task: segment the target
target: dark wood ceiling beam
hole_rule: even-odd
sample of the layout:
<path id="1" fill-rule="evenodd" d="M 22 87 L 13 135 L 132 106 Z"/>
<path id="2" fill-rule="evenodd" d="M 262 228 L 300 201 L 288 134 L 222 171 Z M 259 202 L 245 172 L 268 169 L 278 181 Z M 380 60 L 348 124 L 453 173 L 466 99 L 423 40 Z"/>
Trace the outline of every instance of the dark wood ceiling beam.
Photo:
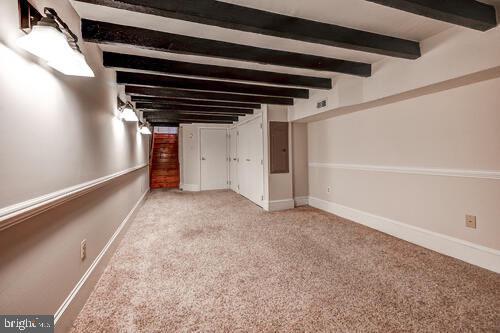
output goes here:
<path id="1" fill-rule="evenodd" d="M 266 104 L 291 105 L 294 103 L 292 98 L 261 96 L 237 94 L 208 92 L 198 91 L 176 90 L 165 88 L 155 88 L 135 86 L 127 86 L 125 88 L 125 93 L 130 95 L 141 96 L 168 97 L 177 97 L 195 99 L 209 100 L 232 101 Z"/>
<path id="2" fill-rule="evenodd" d="M 129 72 L 124 72 L 118 71 L 116 78 L 118 84 L 125 84 L 146 86 L 153 87 L 163 87 L 176 89 L 193 90 L 212 91 L 238 93 L 257 95 L 275 96 L 301 98 L 309 98 L 309 91 L 306 89 L 291 88 L 267 86 L 229 82 L 176 77 L 171 76 Z"/>
<path id="3" fill-rule="evenodd" d="M 237 120 L 239 116 L 243 116 L 245 115 L 229 114 L 223 114 L 203 113 L 184 111 L 163 110 L 153 110 L 143 111 L 143 117 L 151 119 L 158 118 L 171 118 L 194 119 L 200 119 L 204 120 L 211 119 L 233 121 Z"/>
<path id="4" fill-rule="evenodd" d="M 254 109 L 260 109 L 260 104 L 250 103 L 226 102 L 222 101 L 206 100 L 198 100 L 178 98 L 159 97 L 137 96 L 131 96 L 132 102 L 153 103 L 170 103 L 180 105 L 209 106 L 213 106 L 233 108 Z"/>
<path id="5" fill-rule="evenodd" d="M 158 115 L 165 114 L 171 114 L 194 115 L 204 115 L 211 116 L 209 115 L 216 116 L 245 116 L 248 114 L 236 113 L 220 113 L 216 112 L 194 111 L 174 110 L 170 110 L 162 108 L 157 108 L 151 109 L 145 108 L 143 109 L 136 109 L 139 111 L 143 113 L 144 114 L 149 114 L 147 115 L 154 114 Z"/>
<path id="6" fill-rule="evenodd" d="M 200 64 L 162 59 L 115 53 L 103 52 L 103 66 L 110 68 L 115 68 L 130 69 L 154 72 L 187 76 L 191 76 L 229 80 L 251 82 L 290 86 L 295 86 L 319 89 L 332 89 L 332 84 L 331 79 L 273 72 L 221 66 Z"/>
<path id="7" fill-rule="evenodd" d="M 159 108 L 155 109 L 137 109 L 144 114 L 150 116 L 154 115 L 159 116 L 171 114 L 177 115 L 190 116 L 197 116 L 201 115 L 206 116 L 223 116 L 242 117 L 248 115 L 245 113 L 220 113 L 216 112 L 196 111 L 188 111 L 170 110 Z"/>
<path id="8" fill-rule="evenodd" d="M 231 124 L 235 121 L 230 120 L 212 119 L 187 118 L 175 118 L 165 117 L 163 118 L 157 118 L 145 119 L 150 123 L 166 122 L 189 123 L 218 123 Z"/>
<path id="9" fill-rule="evenodd" d="M 371 65 L 364 63 L 305 54 L 249 46 L 201 38 L 187 36 L 129 26 L 83 19 L 81 27 L 83 40 L 102 44 L 123 44 L 165 52 L 184 54 L 188 54 L 250 62 L 298 68 L 341 73 L 365 77 L 371 76 Z"/>
<path id="10" fill-rule="evenodd" d="M 160 127 L 179 127 L 179 122 L 158 122 L 154 123 L 149 123 L 153 126 Z"/>
<path id="11" fill-rule="evenodd" d="M 160 127 L 179 127 L 174 124 L 180 125 L 178 124 L 183 124 L 202 123 L 208 123 L 227 124 L 231 124 L 234 122 L 224 121 L 219 121 L 221 122 L 215 121 L 194 121 L 185 120 L 181 121 L 172 122 L 164 121 L 159 121 L 151 122 L 149 123 L 153 126 Z M 173 124 L 174 125 L 169 125 L 169 124 Z"/>
<path id="12" fill-rule="evenodd" d="M 216 113 L 253 114 L 253 109 L 235 108 L 216 107 L 210 106 L 198 106 L 192 105 L 174 104 L 156 103 L 152 103 L 136 102 L 136 109 L 162 109 L 169 110 L 188 111 L 192 111 L 207 112 Z"/>
<path id="13" fill-rule="evenodd" d="M 166 117 L 164 118 L 156 118 L 146 119 L 149 123 L 162 122 L 169 122 L 190 123 L 218 123 L 231 124 L 235 122 L 230 120 L 210 119 L 186 118 L 172 118 Z"/>
<path id="14" fill-rule="evenodd" d="M 495 7 L 475 0 L 368 0 L 368 1 L 400 10 L 438 20 L 482 31 L 488 30 L 497 26 L 497 21 Z"/>
<path id="15" fill-rule="evenodd" d="M 219 1 L 181 0 L 151 0 L 139 3 L 135 0 L 83 0 L 86 2 L 149 14 L 238 30 L 320 44 L 373 53 L 409 59 L 415 59 L 420 57 L 420 48 L 418 42 L 383 35 L 325 23 L 269 12 Z"/>
<path id="16" fill-rule="evenodd" d="M 205 120 L 226 121 L 237 121 L 239 116 L 215 115 L 207 115 L 191 114 L 187 114 L 168 112 L 154 112 L 152 113 L 145 113 L 145 118 L 149 120 L 166 119 L 173 121 L 178 119 L 187 120 Z"/>

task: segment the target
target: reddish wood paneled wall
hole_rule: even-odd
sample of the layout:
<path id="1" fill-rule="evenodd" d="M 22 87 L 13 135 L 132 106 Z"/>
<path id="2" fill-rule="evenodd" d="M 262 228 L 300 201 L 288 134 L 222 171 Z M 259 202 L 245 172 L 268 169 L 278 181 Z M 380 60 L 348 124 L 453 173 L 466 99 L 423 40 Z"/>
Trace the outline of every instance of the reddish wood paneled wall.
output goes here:
<path id="1" fill-rule="evenodd" d="M 150 185 L 151 189 L 164 188 L 178 188 L 180 180 L 179 160 L 178 155 L 178 134 L 162 134 L 154 133 L 152 154 L 151 159 L 151 178 Z"/>

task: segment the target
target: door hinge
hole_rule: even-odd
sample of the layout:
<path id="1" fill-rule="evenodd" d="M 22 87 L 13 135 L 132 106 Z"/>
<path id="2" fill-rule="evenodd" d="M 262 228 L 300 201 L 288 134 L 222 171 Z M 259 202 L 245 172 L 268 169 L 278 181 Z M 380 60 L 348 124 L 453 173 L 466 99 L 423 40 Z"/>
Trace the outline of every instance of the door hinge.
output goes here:
<path id="1" fill-rule="evenodd" d="M 239 135 L 239 131 L 238 130 L 236 134 Z"/>
<path id="2" fill-rule="evenodd" d="M 260 124 L 260 128 L 262 129 L 263 128 L 263 124 L 261 122 Z"/>
<path id="3" fill-rule="evenodd" d="M 262 194 L 261 199 L 262 202 L 264 200 L 264 196 Z"/>

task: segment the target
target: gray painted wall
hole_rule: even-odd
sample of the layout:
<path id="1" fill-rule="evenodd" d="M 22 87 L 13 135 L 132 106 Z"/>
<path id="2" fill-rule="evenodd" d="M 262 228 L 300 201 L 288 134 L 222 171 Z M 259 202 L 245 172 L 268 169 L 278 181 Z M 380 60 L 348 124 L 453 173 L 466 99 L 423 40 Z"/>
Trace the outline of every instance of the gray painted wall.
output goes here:
<path id="1" fill-rule="evenodd" d="M 0 208 L 4 207 L 137 166 L 148 162 L 149 136 L 138 135 L 136 123 L 126 124 L 116 118 L 116 89 L 113 72 L 102 67 L 101 52 L 96 45 L 80 43 L 88 61 L 96 74 L 96 78 L 78 78 L 65 76 L 53 70 L 34 57 L 16 47 L 15 40 L 24 34 L 18 29 L 18 0 L 0 0 L 0 104 L 2 119 L 0 126 Z M 54 314 L 144 192 L 148 190 L 148 169 L 144 168 L 119 178 L 102 188 L 0 232 L 0 313 L 13 313 Z M 75 33 L 79 33 L 79 18 L 68 1 L 33 1 L 40 11 L 44 5 L 53 7 Z M 80 241 L 87 239 L 87 258 L 82 262 L 80 258 Z"/>
<path id="2" fill-rule="evenodd" d="M 308 144 L 309 162 L 317 165 L 309 168 L 309 190 L 310 196 L 387 218 L 494 249 L 500 250 L 500 180 L 469 177 L 438 175 L 426 175 L 404 172 L 404 168 L 453 170 L 464 173 L 476 171 L 500 171 L 500 101 L 498 94 L 500 87 L 500 78 L 490 79 L 490 75 L 485 75 L 485 80 L 477 83 L 467 84 L 437 93 L 422 96 L 378 107 L 369 108 L 359 111 L 308 124 Z M 477 215 L 477 229 L 465 228 L 465 214 Z M 403 168 L 402 172 L 382 172 L 372 170 L 376 167 L 394 169 Z"/>

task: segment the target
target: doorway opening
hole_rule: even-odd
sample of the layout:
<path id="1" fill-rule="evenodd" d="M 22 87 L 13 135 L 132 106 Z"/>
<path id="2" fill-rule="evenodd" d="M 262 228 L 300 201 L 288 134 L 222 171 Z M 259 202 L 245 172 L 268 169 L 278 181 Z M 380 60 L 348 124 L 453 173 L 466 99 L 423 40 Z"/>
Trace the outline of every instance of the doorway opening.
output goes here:
<path id="1" fill-rule="evenodd" d="M 178 149 L 178 127 L 155 127 L 152 140 L 152 145 L 150 167 L 150 189 L 156 189 L 165 188 L 172 189 L 179 188 L 180 178 L 180 173 Z"/>

